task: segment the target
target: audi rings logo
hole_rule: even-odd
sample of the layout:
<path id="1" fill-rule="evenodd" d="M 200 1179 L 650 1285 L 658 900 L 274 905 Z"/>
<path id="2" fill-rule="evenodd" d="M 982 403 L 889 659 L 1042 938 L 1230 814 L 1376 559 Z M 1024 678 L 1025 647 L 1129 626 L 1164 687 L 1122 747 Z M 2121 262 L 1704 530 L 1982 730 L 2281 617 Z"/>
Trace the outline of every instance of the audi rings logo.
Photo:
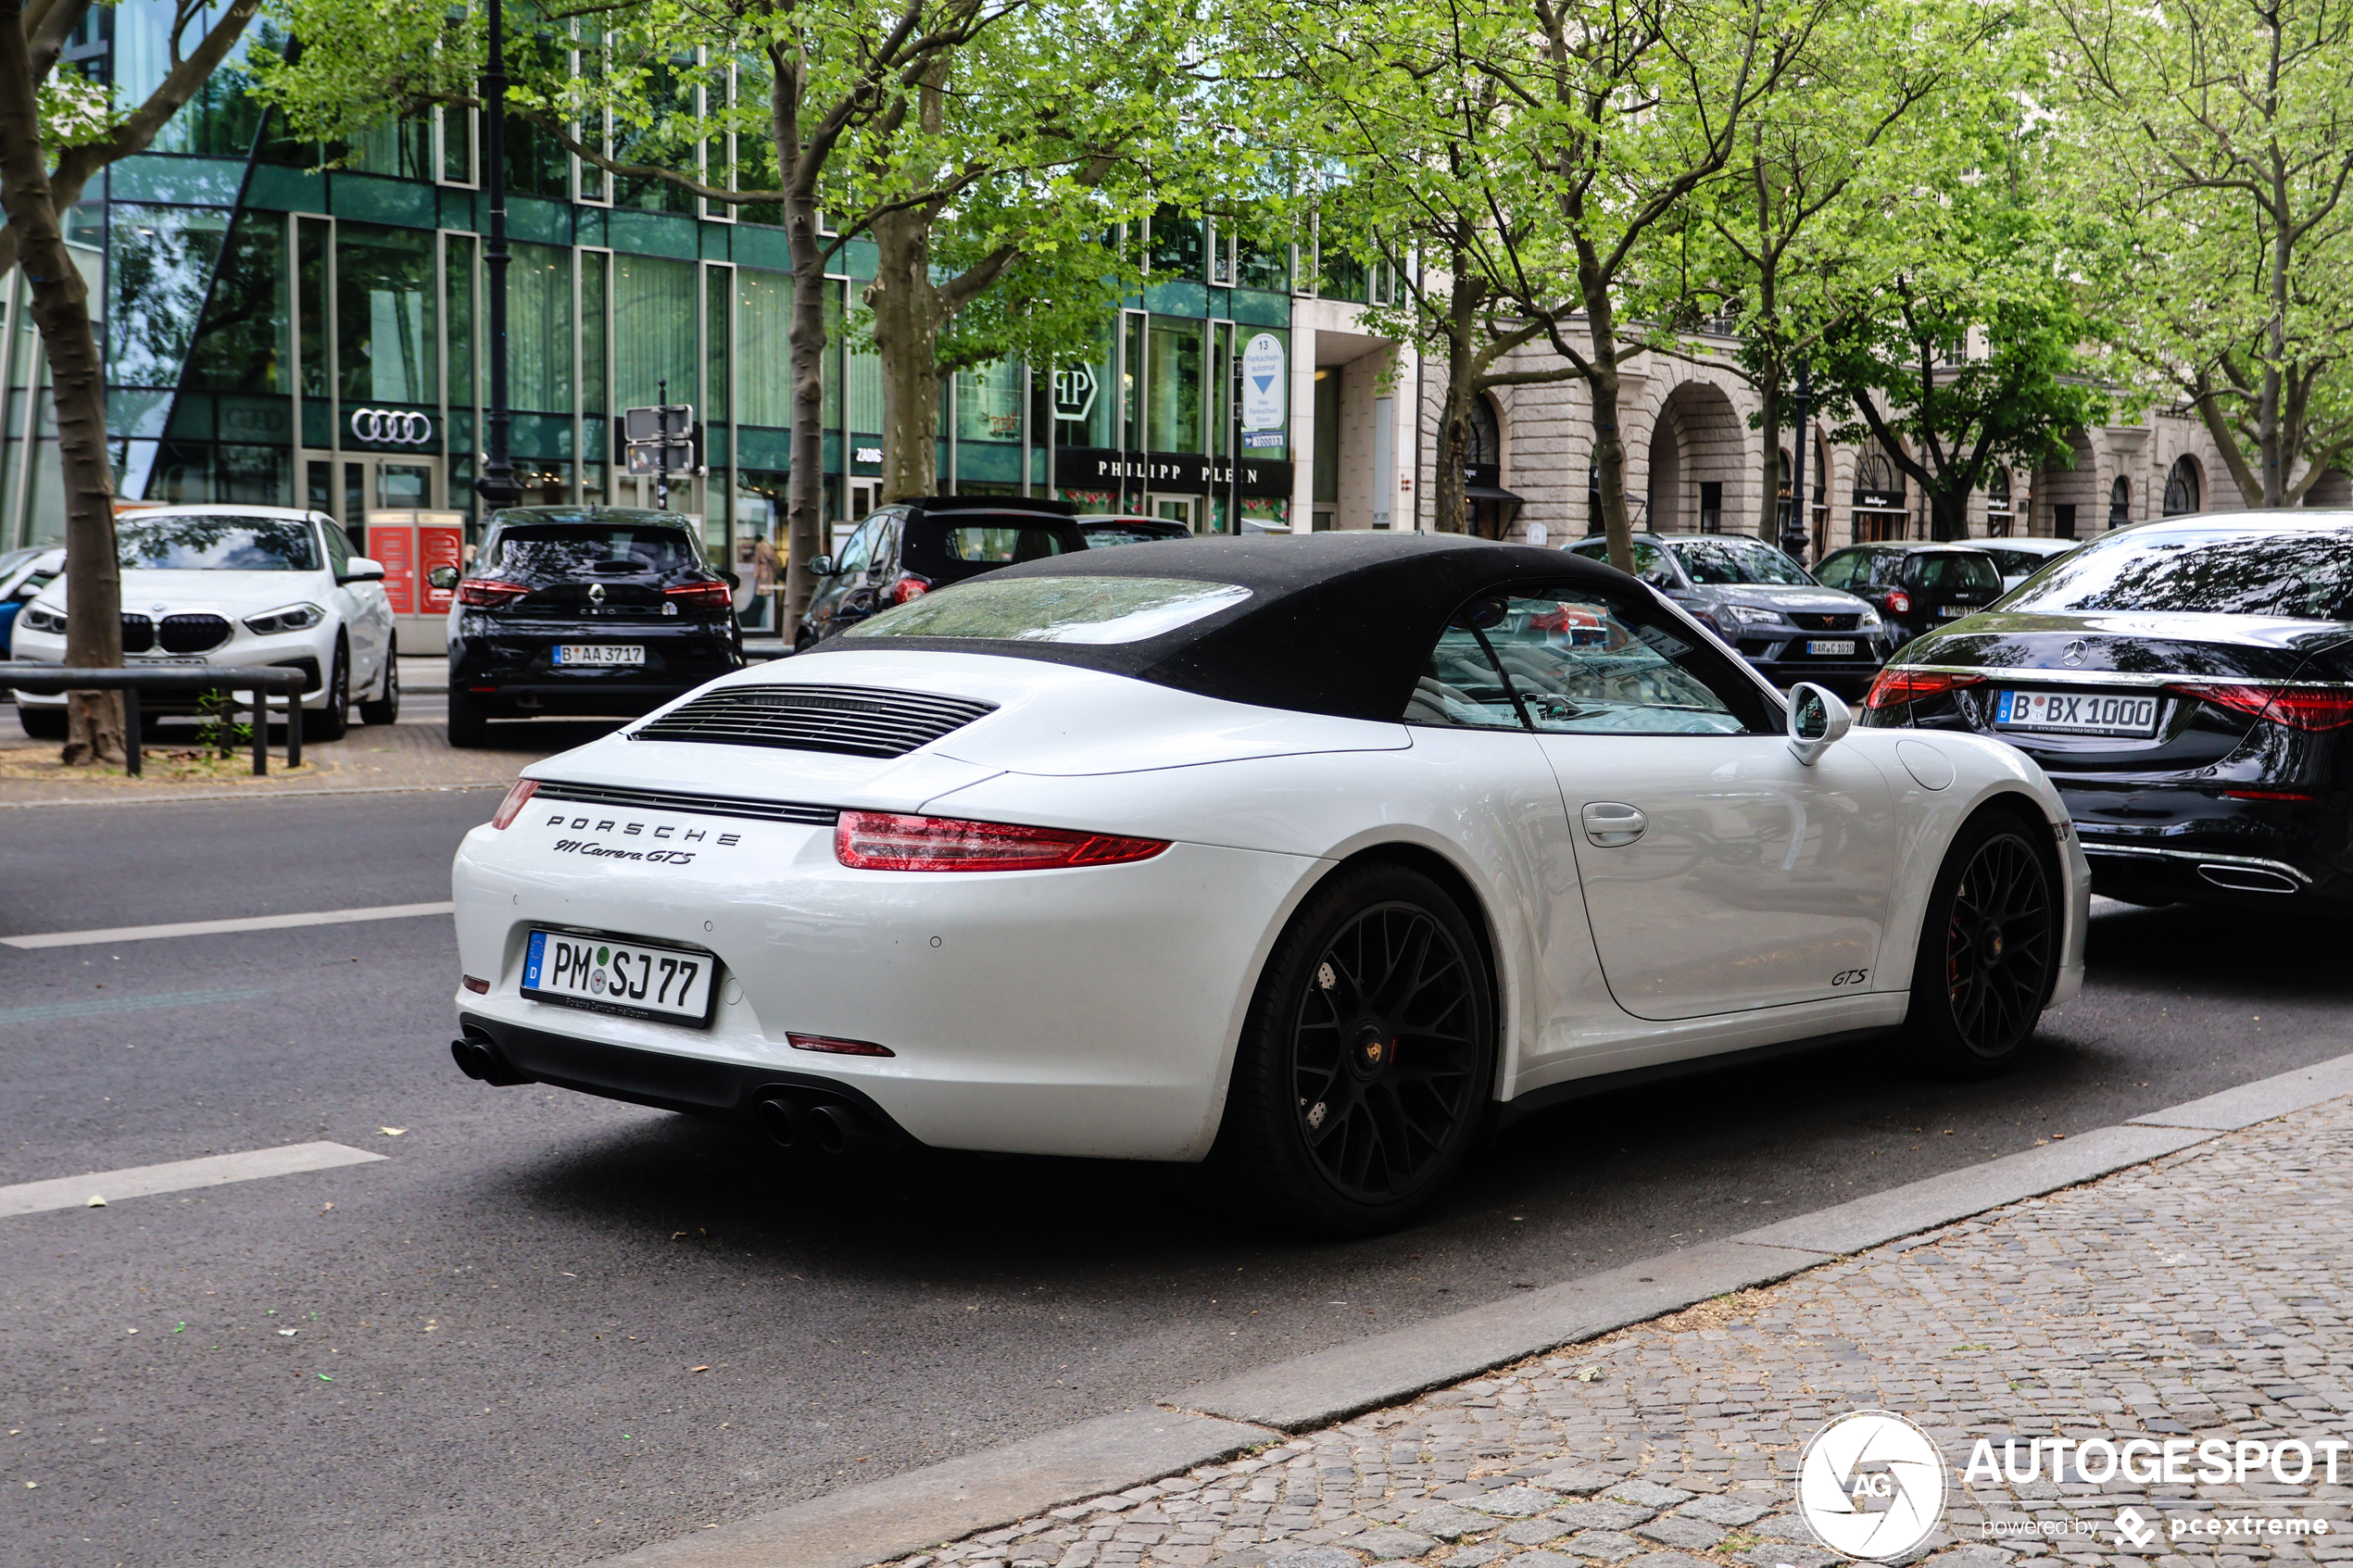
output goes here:
<path id="1" fill-rule="evenodd" d="M 1917 1549 L 1939 1526 L 1945 1503 L 1947 1478 L 1943 1458 L 1932 1440 L 1909 1420 L 1883 1411 L 1860 1411 L 1827 1423 L 1807 1443 L 1800 1461 L 1796 1499 L 1802 1517 L 1821 1545 L 1851 1558 L 1890 1562 Z"/>
<path id="2" fill-rule="evenodd" d="M 354 437 L 362 442 L 422 446 L 430 441 L 433 433 L 431 418 L 421 412 L 361 408 L 354 410 L 350 417 L 349 427 Z"/>

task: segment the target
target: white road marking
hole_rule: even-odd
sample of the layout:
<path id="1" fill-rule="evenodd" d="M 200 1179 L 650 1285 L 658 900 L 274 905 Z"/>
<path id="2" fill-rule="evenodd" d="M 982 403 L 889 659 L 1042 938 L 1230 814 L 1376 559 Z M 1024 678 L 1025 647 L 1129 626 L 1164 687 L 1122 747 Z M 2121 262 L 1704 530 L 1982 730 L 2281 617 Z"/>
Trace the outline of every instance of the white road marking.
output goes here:
<path id="1" fill-rule="evenodd" d="M 455 909 L 452 901 L 434 902 L 274 915 L 0 937 L 0 944 L 24 949 L 117 943 L 161 938 L 270 930 L 449 914 Z"/>
<path id="2" fill-rule="evenodd" d="M 388 1157 L 330 1142 L 319 1141 L 234 1154 L 203 1158 L 0 1187 L 0 1217 L 90 1206 L 94 1198 L 104 1198 L 108 1205 L 120 1198 L 172 1192 L 384 1160 Z"/>

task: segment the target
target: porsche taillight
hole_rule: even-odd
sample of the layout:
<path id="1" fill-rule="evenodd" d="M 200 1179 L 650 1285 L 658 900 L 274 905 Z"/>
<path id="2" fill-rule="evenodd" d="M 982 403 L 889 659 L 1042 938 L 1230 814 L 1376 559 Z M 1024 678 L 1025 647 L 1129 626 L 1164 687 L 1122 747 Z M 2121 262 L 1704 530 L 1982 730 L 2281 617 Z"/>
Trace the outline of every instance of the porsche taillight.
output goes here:
<path id="1" fill-rule="evenodd" d="M 713 581 L 670 587 L 664 590 L 665 599 L 685 608 L 713 610 L 733 608 L 733 591 L 724 581 Z"/>
<path id="2" fill-rule="evenodd" d="M 510 789 L 500 804 L 491 822 L 494 829 L 503 830 L 510 826 L 538 788 L 538 780 L 520 779 Z"/>
<path id="3" fill-rule="evenodd" d="M 480 608 L 497 608 L 513 602 L 530 591 L 526 585 L 492 579 L 468 578 L 458 584 L 457 596 L 460 604 Z"/>
<path id="4" fill-rule="evenodd" d="M 1896 668 L 1885 668 L 1877 675 L 1863 702 L 1867 710 L 1902 706 L 1931 696 L 1944 695 L 1964 686 L 1983 684 L 1985 675 Z"/>
<path id="5" fill-rule="evenodd" d="M 845 867 L 864 870 L 916 872 L 994 872 L 1101 866 L 1147 859 L 1167 850 L 1170 842 L 1068 830 L 931 816 L 849 810 L 840 813 L 834 839 L 837 860 Z"/>
<path id="6" fill-rule="evenodd" d="M 2267 685 L 2218 683 L 2174 683 L 2165 688 L 2175 695 L 2207 702 L 2299 731 L 2319 732 L 2353 726 L 2353 690 L 2331 686 Z"/>

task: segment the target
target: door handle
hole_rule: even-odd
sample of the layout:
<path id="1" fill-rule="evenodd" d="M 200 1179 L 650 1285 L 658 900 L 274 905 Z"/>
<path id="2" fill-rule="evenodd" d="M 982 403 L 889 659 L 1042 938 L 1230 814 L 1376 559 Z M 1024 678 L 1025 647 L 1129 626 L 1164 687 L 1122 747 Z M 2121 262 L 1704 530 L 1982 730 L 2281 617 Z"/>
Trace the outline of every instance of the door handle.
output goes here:
<path id="1" fill-rule="evenodd" d="M 1590 842 L 1600 847 L 1623 847 L 1634 843 L 1647 828 L 1647 819 L 1643 812 L 1631 805 L 1615 802 L 1586 803 L 1581 811 L 1582 827 Z"/>

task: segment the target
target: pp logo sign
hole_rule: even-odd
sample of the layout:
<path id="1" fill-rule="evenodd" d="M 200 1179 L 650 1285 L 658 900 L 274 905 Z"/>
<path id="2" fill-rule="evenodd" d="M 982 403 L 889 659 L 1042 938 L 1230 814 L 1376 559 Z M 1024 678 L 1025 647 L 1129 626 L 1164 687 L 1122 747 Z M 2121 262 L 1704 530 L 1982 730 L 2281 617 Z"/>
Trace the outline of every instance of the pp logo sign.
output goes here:
<path id="1" fill-rule="evenodd" d="M 1947 1477 L 1943 1457 L 1927 1435 L 1908 1420 L 1887 1411 L 1863 1411 L 1835 1419 L 1819 1429 L 1806 1446 L 1800 1463 L 1795 1501 L 1811 1532 L 1825 1548 L 1848 1557 L 1879 1562 L 1895 1561 L 1919 1548 L 1939 1527 L 1946 1499 Z"/>

